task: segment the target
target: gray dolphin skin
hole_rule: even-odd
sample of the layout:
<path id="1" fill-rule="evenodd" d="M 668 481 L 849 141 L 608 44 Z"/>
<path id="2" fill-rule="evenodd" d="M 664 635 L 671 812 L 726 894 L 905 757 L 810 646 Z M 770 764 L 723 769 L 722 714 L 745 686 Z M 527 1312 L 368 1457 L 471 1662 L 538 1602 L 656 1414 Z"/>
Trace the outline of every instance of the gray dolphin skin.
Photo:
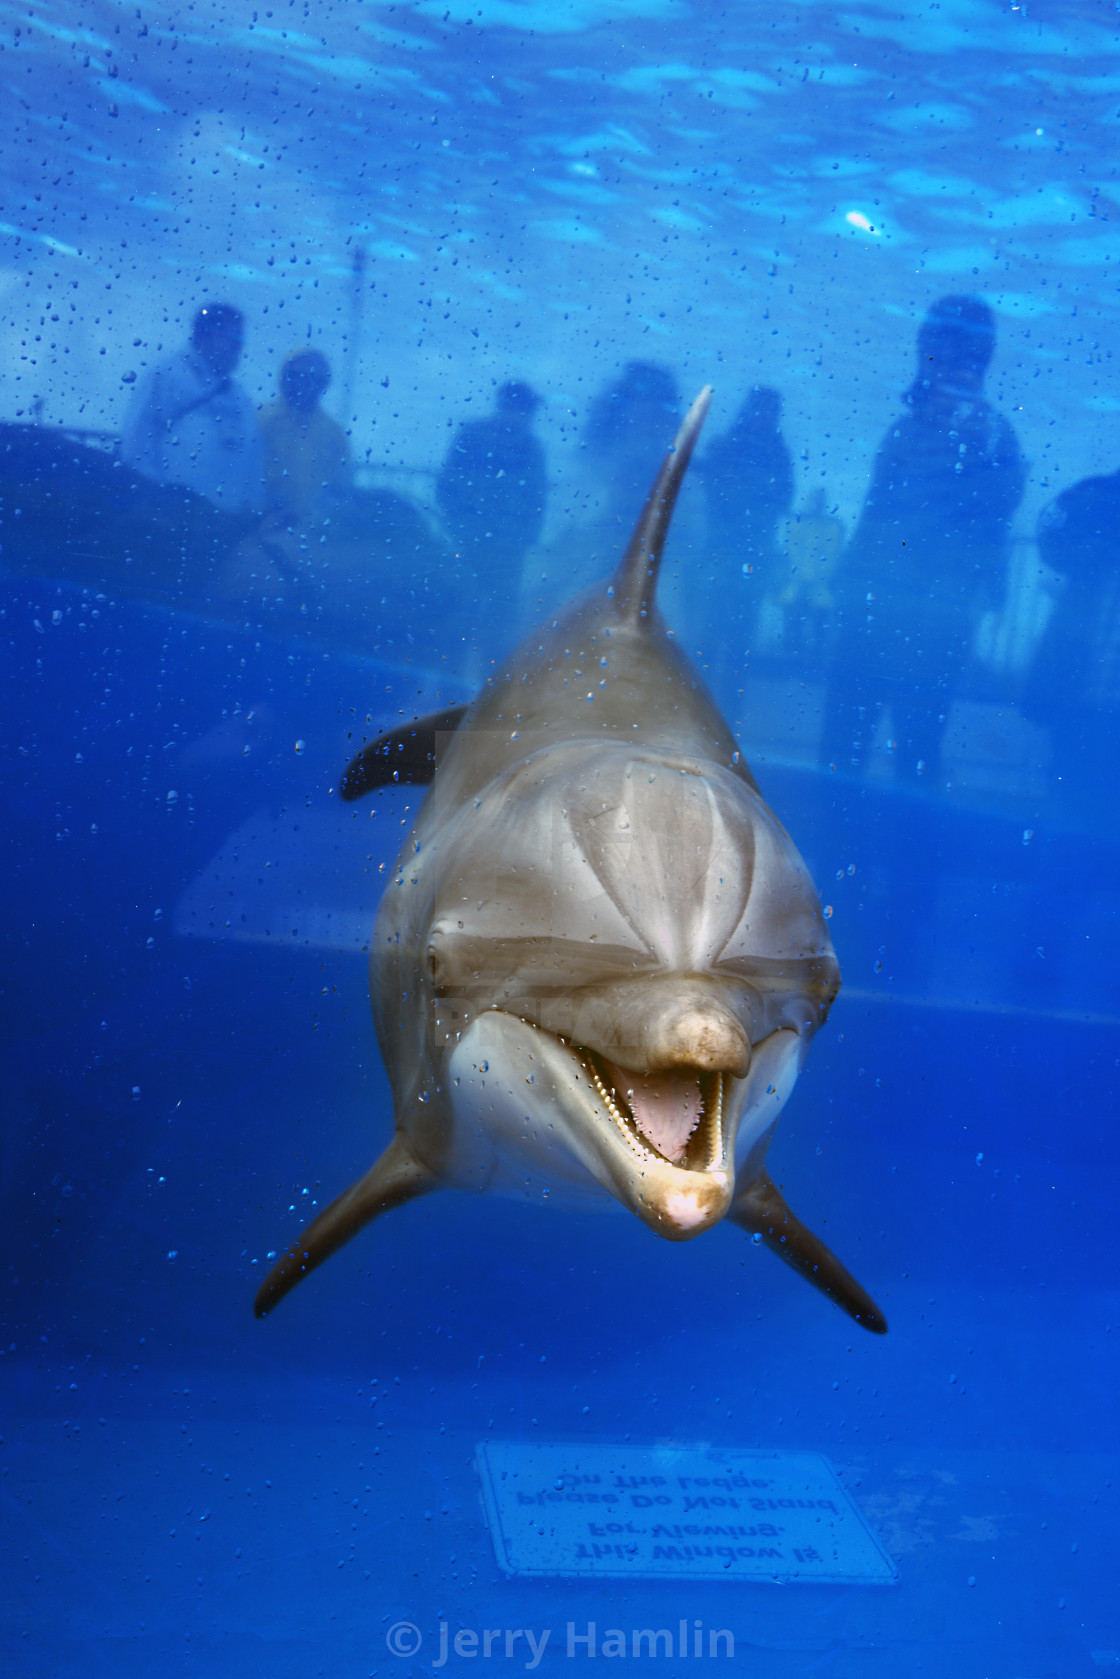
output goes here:
<path id="1" fill-rule="evenodd" d="M 380 1214 L 439 1187 L 512 1194 L 540 1202 L 617 1201 L 661 1237 L 687 1241 L 726 1218 L 760 1240 L 873 1333 L 886 1331 L 883 1314 L 818 1237 L 798 1221 L 765 1170 L 768 1145 L 809 1047 L 839 988 L 839 972 L 815 889 L 789 836 L 766 804 L 714 702 L 655 607 L 658 571 L 674 503 L 711 398 L 707 389 L 697 398 L 668 453 L 616 573 L 523 643 L 470 707 L 441 713 L 378 738 L 347 769 L 340 791 L 351 799 L 393 780 L 434 781 L 395 866 L 376 918 L 370 960 L 372 1008 L 395 1103 L 396 1136 L 370 1170 L 303 1231 L 260 1287 L 255 1310 L 262 1317 L 305 1275 Z"/>

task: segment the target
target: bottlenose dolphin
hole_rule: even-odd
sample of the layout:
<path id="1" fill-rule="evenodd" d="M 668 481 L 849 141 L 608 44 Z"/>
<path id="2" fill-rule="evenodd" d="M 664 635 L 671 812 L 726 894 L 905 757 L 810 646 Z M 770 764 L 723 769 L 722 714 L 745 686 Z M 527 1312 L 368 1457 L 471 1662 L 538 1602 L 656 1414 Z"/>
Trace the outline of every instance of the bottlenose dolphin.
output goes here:
<path id="1" fill-rule="evenodd" d="M 263 1317 L 300 1279 L 380 1214 L 441 1186 L 554 1198 L 614 1198 L 662 1237 L 690 1240 L 726 1217 L 754 1235 L 873 1332 L 887 1328 L 880 1310 L 823 1243 L 795 1217 L 765 1170 L 766 1149 L 809 1047 L 839 988 L 839 972 L 816 892 L 790 837 L 767 806 L 703 683 L 668 631 L 654 603 L 659 563 L 676 497 L 711 397 L 705 389 L 681 426 L 610 585 L 597 585 L 517 650 L 474 702 L 380 736 L 348 766 L 340 791 L 351 799 L 394 779 L 435 782 L 400 853 L 376 917 L 370 958 L 372 1008 L 395 1102 L 396 1136 L 370 1170 L 303 1231 L 261 1286 L 255 1308 Z"/>

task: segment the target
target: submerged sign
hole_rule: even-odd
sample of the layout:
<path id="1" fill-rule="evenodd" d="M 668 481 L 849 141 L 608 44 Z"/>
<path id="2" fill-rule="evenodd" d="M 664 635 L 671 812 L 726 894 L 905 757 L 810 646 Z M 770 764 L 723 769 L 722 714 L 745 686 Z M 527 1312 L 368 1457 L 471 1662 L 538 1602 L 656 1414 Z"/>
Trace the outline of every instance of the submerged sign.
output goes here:
<path id="1" fill-rule="evenodd" d="M 817 1454 L 679 1446 L 572 1446 L 489 1441 L 478 1446 L 477 1457 L 485 1507 L 499 1565 L 510 1575 L 723 1579 L 777 1582 L 890 1583 L 897 1572 L 828 1462 Z"/>

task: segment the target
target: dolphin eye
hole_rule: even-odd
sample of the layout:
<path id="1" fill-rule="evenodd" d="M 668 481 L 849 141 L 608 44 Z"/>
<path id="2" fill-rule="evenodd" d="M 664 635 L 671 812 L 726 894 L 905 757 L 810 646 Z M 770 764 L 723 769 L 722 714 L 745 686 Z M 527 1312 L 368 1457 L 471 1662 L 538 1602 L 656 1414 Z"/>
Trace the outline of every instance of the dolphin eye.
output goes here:
<path id="1" fill-rule="evenodd" d="M 435 990 L 440 993 L 446 988 L 443 967 L 438 950 L 434 946 L 429 946 L 426 955 L 426 963 L 428 976 Z"/>

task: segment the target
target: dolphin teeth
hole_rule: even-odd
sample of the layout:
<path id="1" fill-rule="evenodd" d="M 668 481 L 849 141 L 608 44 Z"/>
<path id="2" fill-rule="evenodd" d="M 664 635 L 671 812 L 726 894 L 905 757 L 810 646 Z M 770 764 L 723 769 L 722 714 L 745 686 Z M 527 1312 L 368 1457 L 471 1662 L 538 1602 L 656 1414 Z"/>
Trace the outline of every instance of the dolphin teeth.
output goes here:
<path id="1" fill-rule="evenodd" d="M 642 1131 L 629 1104 L 617 1087 L 601 1057 L 591 1050 L 580 1053 L 580 1060 L 599 1098 L 616 1127 L 634 1152 L 650 1163 L 658 1162 L 675 1166 L 679 1169 L 696 1172 L 709 1172 L 722 1167 L 724 1147 L 723 1114 L 724 1104 L 724 1075 L 720 1073 L 697 1073 L 701 1099 L 701 1112 L 697 1123 L 684 1145 L 682 1154 L 675 1160 L 661 1152 Z"/>

